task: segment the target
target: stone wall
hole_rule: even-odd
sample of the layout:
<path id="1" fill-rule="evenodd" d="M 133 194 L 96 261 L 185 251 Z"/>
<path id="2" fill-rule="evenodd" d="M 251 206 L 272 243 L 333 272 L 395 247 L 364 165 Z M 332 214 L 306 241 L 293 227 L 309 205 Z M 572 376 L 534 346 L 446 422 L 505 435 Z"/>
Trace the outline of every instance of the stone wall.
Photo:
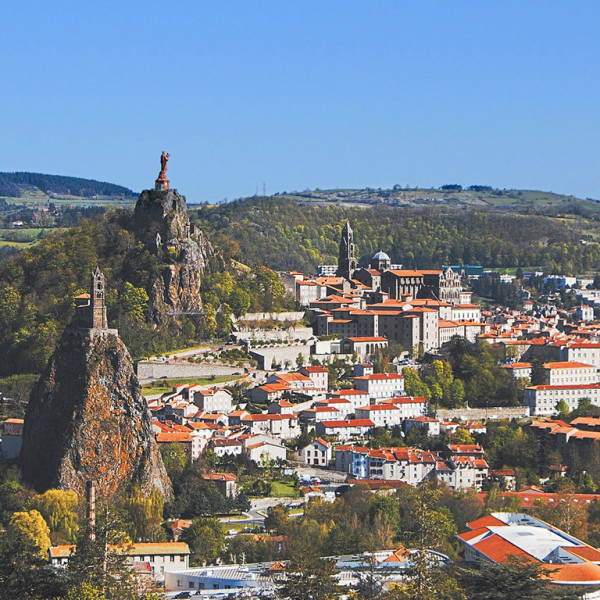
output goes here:
<path id="1" fill-rule="evenodd" d="M 304 317 L 305 313 L 300 311 L 290 312 L 281 312 L 277 313 L 275 312 L 269 313 L 265 312 L 253 313 L 247 313 L 241 316 L 237 321 L 256 321 L 269 320 L 285 322 L 286 321 L 301 321 Z"/>
<path id="2" fill-rule="evenodd" d="M 144 383 L 165 377 L 168 378 L 185 378 L 219 376 L 225 376 L 243 372 L 243 368 L 217 364 L 211 364 L 205 363 L 201 364 L 182 362 L 170 363 L 166 362 L 144 361 L 139 361 L 136 366 L 137 376 L 141 383 Z"/>
<path id="3" fill-rule="evenodd" d="M 283 346 L 278 346 L 263 348 L 255 348 L 250 350 L 250 356 L 258 361 L 258 365 L 260 369 L 271 370 L 273 361 L 278 363 L 283 366 L 286 360 L 290 361 L 292 367 L 296 369 L 296 360 L 300 353 L 304 355 L 305 364 L 309 364 L 310 352 L 310 345 L 297 345 Z"/>
<path id="4" fill-rule="evenodd" d="M 246 330 L 237 332 L 233 332 L 232 336 L 237 341 L 249 341 L 251 344 L 253 340 L 266 340 L 264 341 L 275 340 L 289 341 L 298 340 L 308 340 L 314 336 L 312 328 L 302 327 L 294 327 L 287 329 L 260 329 Z"/>
<path id="5" fill-rule="evenodd" d="M 530 411 L 529 407 L 499 407 L 477 408 L 453 409 L 440 409 L 436 411 L 436 417 L 441 420 L 450 420 L 457 418 L 466 421 L 488 419 L 515 419 L 524 418 L 530 416 Z"/>

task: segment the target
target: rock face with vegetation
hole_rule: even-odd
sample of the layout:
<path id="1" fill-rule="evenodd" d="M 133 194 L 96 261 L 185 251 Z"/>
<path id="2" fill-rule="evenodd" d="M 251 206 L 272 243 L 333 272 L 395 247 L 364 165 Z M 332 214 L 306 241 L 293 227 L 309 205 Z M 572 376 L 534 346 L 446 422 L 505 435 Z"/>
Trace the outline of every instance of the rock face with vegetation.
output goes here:
<path id="1" fill-rule="evenodd" d="M 200 230 L 190 223 L 185 198 L 175 190 L 143 190 L 135 207 L 134 218 L 136 237 L 142 241 L 151 252 L 157 256 L 162 265 L 159 277 L 155 281 L 150 298 L 149 308 L 152 319 L 159 324 L 167 316 L 177 316 L 185 314 L 201 314 L 203 309 L 200 294 L 203 273 L 213 264 L 218 269 L 224 268 L 212 246 Z"/>
<path id="2" fill-rule="evenodd" d="M 115 329 L 87 329 L 70 325 L 63 334 L 41 378 L 33 390 L 27 409 L 20 462 L 24 476 L 40 490 L 56 487 L 83 493 L 88 479 L 95 480 L 99 495 L 109 497 L 130 485 L 139 485 L 142 491 L 149 494 L 154 486 L 168 498 L 171 494 L 171 484 L 165 469 L 152 431 L 150 414 L 128 352 Z"/>

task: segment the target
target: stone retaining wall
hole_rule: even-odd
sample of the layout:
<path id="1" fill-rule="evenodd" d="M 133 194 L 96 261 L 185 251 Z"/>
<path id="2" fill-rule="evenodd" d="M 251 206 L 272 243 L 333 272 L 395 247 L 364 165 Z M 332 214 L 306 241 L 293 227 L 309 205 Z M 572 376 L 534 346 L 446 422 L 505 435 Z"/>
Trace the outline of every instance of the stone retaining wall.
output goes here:
<path id="1" fill-rule="evenodd" d="M 453 409 L 440 409 L 436 411 L 436 417 L 441 420 L 449 420 L 456 418 L 466 421 L 488 419 L 515 419 L 524 418 L 530 416 L 530 411 L 529 407 L 521 406 L 519 407 L 499 407 L 477 408 Z"/>
<path id="2" fill-rule="evenodd" d="M 164 377 L 169 378 L 182 378 L 203 377 L 232 375 L 235 373 L 242 373 L 244 368 L 224 365 L 203 363 L 202 364 L 182 362 L 167 363 L 169 362 L 139 361 L 136 366 L 137 376 L 141 383 L 145 383 L 151 381 Z"/>

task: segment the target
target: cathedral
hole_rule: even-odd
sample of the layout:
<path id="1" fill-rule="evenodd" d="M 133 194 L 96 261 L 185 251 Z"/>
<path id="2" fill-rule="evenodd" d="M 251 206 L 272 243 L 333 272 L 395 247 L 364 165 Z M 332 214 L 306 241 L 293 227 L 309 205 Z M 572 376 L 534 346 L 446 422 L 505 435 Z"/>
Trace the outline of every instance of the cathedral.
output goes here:
<path id="1" fill-rule="evenodd" d="M 382 251 L 377 252 L 372 258 L 368 268 L 357 268 L 357 261 L 355 251 L 354 233 L 348 221 L 343 228 L 340 242 L 337 275 L 352 283 L 364 286 L 374 291 L 379 291 L 387 294 L 390 299 L 396 299 L 400 300 L 409 298 L 420 299 L 429 298 L 453 304 L 458 303 L 464 298 L 464 294 L 460 274 L 456 273 L 449 267 L 436 270 L 411 270 L 403 269 L 401 265 L 393 265 L 388 254 Z"/>

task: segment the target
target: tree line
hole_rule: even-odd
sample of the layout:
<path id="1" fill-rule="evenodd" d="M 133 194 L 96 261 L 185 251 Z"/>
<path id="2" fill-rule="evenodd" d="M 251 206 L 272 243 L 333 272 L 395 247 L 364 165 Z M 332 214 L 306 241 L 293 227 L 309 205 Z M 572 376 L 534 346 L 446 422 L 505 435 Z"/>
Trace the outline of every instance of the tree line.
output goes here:
<path id="1" fill-rule="evenodd" d="M 301 204 L 286 197 L 255 197 L 215 206 L 201 206 L 192 214 L 198 224 L 212 236 L 227 254 L 250 265 L 264 265 L 277 270 L 298 270 L 309 274 L 316 273 L 318 264 L 336 264 L 342 225 L 349 220 L 353 226 L 359 264 L 365 267 L 377 251 L 386 250 L 393 262 L 402 264 L 407 268 L 433 268 L 448 264 L 479 264 L 489 267 L 541 266 L 550 273 L 577 274 L 597 267 L 600 256 L 600 246 L 596 243 L 581 244 L 582 238 L 590 239 L 598 224 L 592 219 L 574 218 L 560 219 L 539 215 L 525 215 L 482 210 L 457 211 L 444 207 L 411 208 L 382 206 L 361 208 Z"/>
<path id="2" fill-rule="evenodd" d="M 58 194 L 65 194 L 84 197 L 101 196 L 133 196 L 134 192 L 128 188 L 115 184 L 88 179 L 66 176 L 26 172 L 0 172 L 0 195 L 10 197 L 20 197 L 23 188 L 37 188 L 44 192 L 52 192 Z"/>

